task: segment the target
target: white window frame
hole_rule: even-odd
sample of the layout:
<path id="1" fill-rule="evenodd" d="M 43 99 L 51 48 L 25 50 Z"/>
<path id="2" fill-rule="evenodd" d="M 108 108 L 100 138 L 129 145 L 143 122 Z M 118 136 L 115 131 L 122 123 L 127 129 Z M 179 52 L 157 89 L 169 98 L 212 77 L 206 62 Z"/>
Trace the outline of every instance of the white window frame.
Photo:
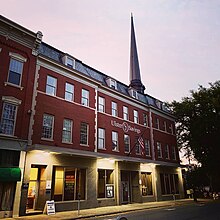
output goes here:
<path id="1" fill-rule="evenodd" d="M 112 79 L 110 79 L 110 87 L 114 89 L 117 89 L 117 84 L 116 80 Z"/>
<path id="2" fill-rule="evenodd" d="M 17 117 L 18 105 L 16 105 L 16 104 L 5 101 L 6 102 L 3 102 L 2 114 L 1 119 L 1 130 L 0 134 L 12 136 L 14 136 L 16 124 Z M 2 132 L 2 128 L 3 120 L 12 121 L 13 123 L 13 129 L 11 133 L 4 133 Z M 4 109 L 5 111 L 5 107 L 6 105 L 10 105 L 14 108 L 15 108 L 13 115 L 13 120 L 11 117 L 7 119 L 5 117 L 5 119 L 3 118 L 5 114 Z M 6 125 L 8 125 L 7 123 Z"/>
<path id="3" fill-rule="evenodd" d="M 57 78 L 54 77 L 50 75 L 47 75 L 46 86 L 46 94 L 53 96 L 56 96 L 57 84 Z M 49 78 L 53 79 L 55 83 L 53 86 L 53 84 L 49 84 Z M 51 87 L 53 92 L 51 94 L 50 92 L 49 88 L 50 89 Z"/>
<path id="4" fill-rule="evenodd" d="M 81 89 L 83 90 L 80 92 L 82 92 L 81 97 L 81 104 L 84 106 L 89 106 L 89 91 L 85 89 Z"/>
<path id="5" fill-rule="evenodd" d="M 164 131 L 167 132 L 167 123 L 168 122 L 164 121 Z"/>
<path id="6" fill-rule="evenodd" d="M 128 121 L 129 120 L 129 116 L 128 107 L 127 106 L 123 106 L 123 119 Z"/>
<path id="7" fill-rule="evenodd" d="M 116 102 L 112 101 L 111 103 L 112 115 L 112 116 L 117 117 L 118 115 L 118 107 Z"/>
<path id="8" fill-rule="evenodd" d="M 23 73 L 24 63 L 28 60 L 19 54 L 11 52 L 9 52 L 10 59 L 8 71 L 7 82 L 9 84 L 17 86 L 17 87 L 21 87 L 21 85 Z M 17 71 L 16 73 L 20 75 L 20 77 L 19 84 L 16 84 L 12 82 L 9 82 L 9 77 L 11 69 L 11 64 L 12 60 L 17 61 L 15 62 L 20 62 L 22 66 L 19 73 Z"/>
<path id="9" fill-rule="evenodd" d="M 53 140 L 54 126 L 54 116 L 46 113 L 42 115 L 44 116 L 43 117 L 42 130 L 41 139 L 52 140 Z M 51 128 L 49 126 L 49 130 L 50 128 L 51 130 L 51 135 L 50 133 L 51 137 L 49 138 L 44 136 L 47 136 L 45 135 L 44 126 L 44 117 L 47 116 L 51 117 L 52 121 L 52 123 Z"/>
<path id="10" fill-rule="evenodd" d="M 68 101 L 73 102 L 74 100 L 74 85 L 70 83 L 66 82 L 65 87 L 65 100 Z M 68 90 L 68 87 L 71 88 L 72 91 Z M 71 97 L 71 99 L 69 99 L 69 94 Z"/>
<path id="11" fill-rule="evenodd" d="M 70 67 L 71 68 L 75 68 L 75 59 L 72 58 L 68 56 L 66 58 L 66 66 Z"/>
<path id="12" fill-rule="evenodd" d="M 163 158 L 162 151 L 162 146 L 160 142 L 156 142 L 157 148 L 157 154 L 158 158 Z"/>
<path id="13" fill-rule="evenodd" d="M 160 129 L 160 122 L 159 118 L 156 117 L 155 120 L 155 127 L 156 129 Z"/>
<path id="14" fill-rule="evenodd" d="M 105 98 L 104 98 L 100 96 L 98 98 L 98 111 L 101 112 L 105 112 Z"/>
<path id="15" fill-rule="evenodd" d="M 133 110 L 134 119 L 134 123 L 138 124 L 139 122 L 139 118 L 138 111 L 137 110 Z"/>
<path id="16" fill-rule="evenodd" d="M 128 134 L 124 134 L 124 145 L 125 153 L 129 153 L 130 151 L 130 136 Z M 128 144 L 128 152 L 126 149 L 126 144 Z M 127 136 L 128 143 L 126 143 L 126 138 Z"/>
<path id="17" fill-rule="evenodd" d="M 73 121 L 69 119 L 64 119 L 63 122 L 62 139 L 62 142 L 65 143 L 72 143 L 72 129 Z M 69 121 L 70 123 L 70 130 L 67 130 L 67 128 L 63 126 L 65 126 L 65 121 Z M 69 133 L 68 137 L 69 135 L 69 140 L 64 140 L 64 133 L 67 132 Z"/>
<path id="18" fill-rule="evenodd" d="M 101 128 L 98 128 L 98 142 L 97 140 L 98 149 L 105 149 L 105 129 Z M 99 144 L 102 143 L 101 145 Z"/>
<path id="19" fill-rule="evenodd" d="M 119 151 L 118 134 L 118 132 L 114 131 L 112 131 L 112 151 Z"/>
<path id="20" fill-rule="evenodd" d="M 80 127 L 80 145 L 88 146 L 88 142 L 89 132 L 89 125 L 87 123 L 83 122 L 81 122 Z M 86 125 L 86 133 L 82 133 L 82 129 L 81 131 L 82 128 L 82 125 Z M 81 140 L 82 142 L 82 136 L 86 136 L 86 143 L 82 143 Z"/>

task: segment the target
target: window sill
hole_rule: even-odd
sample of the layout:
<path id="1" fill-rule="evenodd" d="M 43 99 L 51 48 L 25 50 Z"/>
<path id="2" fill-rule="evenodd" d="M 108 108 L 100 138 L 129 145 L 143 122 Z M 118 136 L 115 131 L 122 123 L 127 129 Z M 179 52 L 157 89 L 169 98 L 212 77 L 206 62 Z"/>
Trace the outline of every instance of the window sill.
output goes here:
<path id="1" fill-rule="evenodd" d="M 106 150 L 106 148 L 98 148 L 98 150 Z"/>
<path id="2" fill-rule="evenodd" d="M 5 137 L 13 138 L 17 138 L 17 136 L 7 134 L 1 133 L 0 132 L 0 136 Z"/>
<path id="3" fill-rule="evenodd" d="M 54 140 L 53 139 L 41 138 L 41 140 L 53 142 Z"/>
<path id="4" fill-rule="evenodd" d="M 113 152 L 119 152 L 119 150 L 116 150 L 112 149 Z"/>
<path id="5" fill-rule="evenodd" d="M 22 91 L 24 87 L 22 87 L 19 85 L 14 84 L 9 82 L 5 82 L 4 85 L 6 86 L 10 86 L 20 89 Z"/>
<path id="6" fill-rule="evenodd" d="M 62 141 L 62 144 L 73 144 L 73 142 L 66 142 Z"/>
<path id="7" fill-rule="evenodd" d="M 80 146 L 85 147 L 89 147 L 89 145 L 87 144 L 80 144 Z"/>

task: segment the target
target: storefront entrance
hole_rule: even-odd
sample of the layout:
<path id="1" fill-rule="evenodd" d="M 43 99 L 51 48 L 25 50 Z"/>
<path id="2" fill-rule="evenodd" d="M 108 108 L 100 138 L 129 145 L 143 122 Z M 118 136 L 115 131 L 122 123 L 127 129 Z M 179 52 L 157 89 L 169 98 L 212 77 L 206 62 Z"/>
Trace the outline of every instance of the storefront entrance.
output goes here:
<path id="1" fill-rule="evenodd" d="M 131 202 L 131 196 L 130 181 L 130 172 L 126 171 L 121 171 L 121 202 L 122 204 L 126 204 Z"/>
<path id="2" fill-rule="evenodd" d="M 46 184 L 46 174 L 45 169 L 46 171 L 46 166 L 42 166 L 32 165 L 31 167 L 30 176 L 30 180 L 28 190 L 28 194 L 26 206 L 26 211 L 29 212 L 35 210 L 43 210 L 44 208 L 45 202 Z"/>

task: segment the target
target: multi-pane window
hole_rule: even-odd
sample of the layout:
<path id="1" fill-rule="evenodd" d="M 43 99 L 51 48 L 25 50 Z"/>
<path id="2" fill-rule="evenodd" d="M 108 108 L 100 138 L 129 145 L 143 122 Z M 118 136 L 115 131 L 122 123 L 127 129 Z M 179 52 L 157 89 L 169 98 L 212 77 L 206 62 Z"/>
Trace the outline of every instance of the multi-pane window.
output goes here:
<path id="1" fill-rule="evenodd" d="M 14 135 L 15 123 L 16 118 L 17 106 L 10 103 L 5 102 L 3 105 L 2 115 L 1 122 L 1 133 L 8 135 Z"/>
<path id="2" fill-rule="evenodd" d="M 105 149 L 105 129 L 102 128 L 98 128 L 98 149 Z"/>
<path id="3" fill-rule="evenodd" d="M 165 158 L 168 159 L 170 158 L 169 153 L 169 145 L 167 143 L 165 146 Z"/>
<path id="4" fill-rule="evenodd" d="M 161 173 L 160 176 L 161 185 L 162 195 L 171 194 L 179 194 L 178 179 L 178 174 L 165 174 Z"/>
<path id="5" fill-rule="evenodd" d="M 53 138 L 53 128 L 54 120 L 54 116 L 48 114 L 44 114 L 43 117 L 43 123 L 42 134 L 42 138 L 51 139 Z"/>
<path id="6" fill-rule="evenodd" d="M 134 117 L 134 123 L 139 123 L 138 111 L 136 110 L 133 111 Z"/>
<path id="7" fill-rule="evenodd" d="M 150 145 L 150 141 L 147 139 L 145 139 L 145 150 L 146 156 L 151 156 Z"/>
<path id="8" fill-rule="evenodd" d="M 47 77 L 46 90 L 46 94 L 48 94 L 54 96 L 56 95 L 57 79 L 53 77 L 48 75 Z"/>
<path id="9" fill-rule="evenodd" d="M 152 174 L 147 172 L 142 172 L 141 175 L 141 184 L 142 192 L 142 196 L 153 195 L 152 182 Z"/>
<path id="10" fill-rule="evenodd" d="M 160 142 L 158 142 L 156 143 L 157 147 L 157 152 L 158 158 L 162 158 L 162 147 Z"/>
<path id="11" fill-rule="evenodd" d="M 82 89 L 82 93 L 81 104 L 85 106 L 89 106 L 89 91 L 84 89 Z"/>
<path id="12" fill-rule="evenodd" d="M 23 68 L 23 62 L 20 61 L 16 59 L 12 58 L 11 57 L 10 63 L 8 77 L 8 82 L 19 86 L 21 85 L 21 80 Z"/>
<path id="13" fill-rule="evenodd" d="M 98 198 L 113 198 L 114 196 L 114 174 L 113 170 L 110 170 L 98 169 Z"/>
<path id="14" fill-rule="evenodd" d="M 127 106 L 123 106 L 123 119 L 125 120 L 129 120 L 128 109 L 128 107 Z"/>
<path id="15" fill-rule="evenodd" d="M 136 138 L 136 154 L 141 154 L 141 146 L 138 138 Z"/>
<path id="16" fill-rule="evenodd" d="M 73 68 L 74 66 L 74 59 L 73 59 L 69 57 L 67 57 L 66 61 L 66 65 L 69 67 Z"/>
<path id="17" fill-rule="evenodd" d="M 80 144 L 84 145 L 88 145 L 88 131 L 89 127 L 87 123 L 82 122 L 80 128 Z"/>
<path id="18" fill-rule="evenodd" d="M 159 129 L 159 118 L 155 118 L 155 128 L 158 129 Z"/>
<path id="19" fill-rule="evenodd" d="M 63 142 L 70 143 L 72 142 L 72 120 L 66 119 L 64 119 L 63 124 L 62 140 Z"/>
<path id="20" fill-rule="evenodd" d="M 176 150 L 175 146 L 172 146 L 172 159 L 175 160 L 176 160 Z"/>
<path id="21" fill-rule="evenodd" d="M 117 151 L 119 150 L 118 136 L 118 132 L 112 131 L 112 150 Z"/>
<path id="22" fill-rule="evenodd" d="M 65 88 L 65 100 L 69 101 L 73 101 L 74 99 L 74 86 L 72 84 L 68 83 L 66 83 Z"/>
<path id="23" fill-rule="evenodd" d="M 164 127 L 163 125 L 164 128 L 165 133 L 167 130 L 167 125 L 166 121 L 164 121 Z"/>
<path id="24" fill-rule="evenodd" d="M 126 153 L 130 152 L 130 139 L 129 135 L 125 134 L 124 135 L 124 143 L 125 151 Z"/>
<path id="25" fill-rule="evenodd" d="M 112 116 L 118 116 L 117 103 L 115 102 L 110 103 L 112 104 Z"/>
<path id="26" fill-rule="evenodd" d="M 117 84 L 115 80 L 111 79 L 110 82 L 110 87 L 114 89 L 118 88 L 117 87 Z"/>
<path id="27" fill-rule="evenodd" d="M 105 112 L 105 98 L 99 96 L 98 101 L 98 111 L 101 112 Z"/>
<path id="28" fill-rule="evenodd" d="M 174 127 L 172 123 L 170 126 L 171 135 L 172 134 L 174 134 Z"/>
<path id="29" fill-rule="evenodd" d="M 86 170 L 81 168 L 79 168 L 81 169 L 68 167 L 69 168 L 61 167 L 55 167 L 54 173 L 55 173 L 54 185 L 54 189 L 53 190 L 54 194 L 53 196 L 55 201 L 61 201 L 78 200 L 80 194 L 80 198 L 83 200 L 85 199 L 86 185 Z"/>
<path id="30" fill-rule="evenodd" d="M 147 114 L 143 114 L 143 124 L 146 126 L 148 126 L 148 119 Z"/>

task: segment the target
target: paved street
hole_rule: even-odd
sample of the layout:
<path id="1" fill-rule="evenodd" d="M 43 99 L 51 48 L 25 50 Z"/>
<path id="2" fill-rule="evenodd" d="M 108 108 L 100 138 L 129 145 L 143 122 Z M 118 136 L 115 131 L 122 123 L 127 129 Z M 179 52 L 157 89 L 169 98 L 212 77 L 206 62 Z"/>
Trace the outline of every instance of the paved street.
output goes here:
<path id="1" fill-rule="evenodd" d="M 172 207 L 149 210 L 128 212 L 121 215 L 125 217 L 129 220 L 220 220 L 220 202 L 216 202 L 212 203 L 208 203 L 204 204 L 204 203 L 192 204 L 181 206 Z M 119 216 L 117 215 L 113 215 L 115 216 L 108 216 L 97 218 L 90 218 L 90 220 L 96 220 L 94 219 L 105 220 L 112 220 Z"/>

